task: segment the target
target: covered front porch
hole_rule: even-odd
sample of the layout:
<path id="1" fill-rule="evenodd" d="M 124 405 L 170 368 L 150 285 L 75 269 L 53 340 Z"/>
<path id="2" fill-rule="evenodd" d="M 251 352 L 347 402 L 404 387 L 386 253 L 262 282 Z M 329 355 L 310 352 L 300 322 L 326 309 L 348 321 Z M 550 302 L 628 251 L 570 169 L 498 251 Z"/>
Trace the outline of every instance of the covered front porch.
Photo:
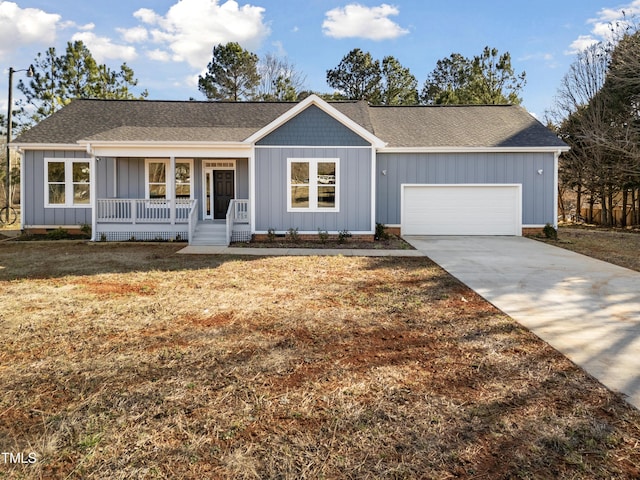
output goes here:
<path id="1" fill-rule="evenodd" d="M 187 241 L 191 244 L 208 245 L 227 245 L 233 241 L 249 241 L 251 236 L 249 202 L 248 158 L 193 158 L 171 157 L 166 158 L 118 157 L 103 157 L 96 160 L 97 182 L 93 231 L 95 241 Z"/>

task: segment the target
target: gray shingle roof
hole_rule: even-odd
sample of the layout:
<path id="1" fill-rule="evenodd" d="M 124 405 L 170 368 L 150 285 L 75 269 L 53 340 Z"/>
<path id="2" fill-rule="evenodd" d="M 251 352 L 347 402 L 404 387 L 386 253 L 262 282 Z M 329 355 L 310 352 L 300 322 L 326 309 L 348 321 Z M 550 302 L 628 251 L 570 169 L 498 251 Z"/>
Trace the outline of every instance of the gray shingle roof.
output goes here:
<path id="1" fill-rule="evenodd" d="M 251 102 L 226 103 L 208 102 L 103 100 L 75 100 L 70 104 L 19 136 L 13 143 L 30 144 L 74 144 L 80 140 L 124 142 L 149 141 L 202 142 L 241 142 L 296 105 L 291 103 Z M 566 145 L 520 106 L 445 106 L 377 107 L 369 106 L 364 102 L 335 102 L 332 106 L 392 147 L 561 147 Z"/>
<path id="2" fill-rule="evenodd" d="M 448 105 L 437 106 L 370 107 L 370 115 L 376 135 L 388 143 L 389 147 L 560 147 L 567 146 L 559 138 L 521 107 L 512 105 L 470 105 L 466 106 Z"/>

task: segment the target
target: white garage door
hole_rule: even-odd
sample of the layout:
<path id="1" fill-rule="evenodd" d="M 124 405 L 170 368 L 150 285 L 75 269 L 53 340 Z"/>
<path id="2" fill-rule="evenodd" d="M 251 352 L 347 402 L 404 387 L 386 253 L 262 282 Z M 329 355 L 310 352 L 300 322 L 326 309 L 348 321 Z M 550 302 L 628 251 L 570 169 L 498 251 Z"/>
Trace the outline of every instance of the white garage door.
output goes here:
<path id="1" fill-rule="evenodd" d="M 403 235 L 521 235 L 521 184 L 482 185 L 477 184 L 439 185 L 416 185 L 402 184 L 401 229 Z"/>

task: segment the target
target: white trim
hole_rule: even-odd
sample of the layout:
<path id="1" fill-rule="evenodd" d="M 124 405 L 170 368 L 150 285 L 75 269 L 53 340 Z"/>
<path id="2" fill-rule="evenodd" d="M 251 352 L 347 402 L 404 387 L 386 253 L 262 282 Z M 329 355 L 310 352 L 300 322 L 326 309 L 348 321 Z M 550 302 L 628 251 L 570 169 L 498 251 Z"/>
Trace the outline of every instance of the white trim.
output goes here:
<path id="1" fill-rule="evenodd" d="M 327 146 L 323 145 L 315 145 L 317 146 L 309 145 L 256 145 L 255 148 L 258 149 L 320 149 L 318 148 L 325 149 L 367 149 L 367 150 L 373 147 L 369 145 L 359 146 L 331 145 Z"/>
<path id="2" fill-rule="evenodd" d="M 88 148 L 111 148 L 119 146 L 133 148 L 146 148 L 156 146 L 167 146 L 178 149 L 191 147 L 210 148 L 247 148 L 246 142 L 230 141 L 211 141 L 207 140 L 199 141 L 173 141 L 169 140 L 159 141 L 123 141 L 119 140 L 107 141 L 93 141 L 85 139 L 81 139 L 75 145 L 85 146 Z"/>
<path id="3" fill-rule="evenodd" d="M 402 183 L 401 185 L 400 205 L 401 227 L 401 235 L 404 234 L 402 225 L 405 223 L 404 214 L 405 188 L 419 187 L 440 188 L 462 187 L 483 188 L 508 187 L 513 188 L 515 187 L 518 191 L 518 200 L 517 211 L 515 212 L 516 222 L 514 236 L 522 236 L 522 230 L 523 194 L 522 196 L 523 185 L 519 183 L 505 184 L 496 183 L 494 184 L 424 184 L 412 184 Z"/>
<path id="4" fill-rule="evenodd" d="M 570 147 L 450 147 L 443 146 L 439 147 L 389 147 L 379 148 L 377 153 L 553 153 L 560 154 L 558 153 L 569 151 Z"/>
<path id="5" fill-rule="evenodd" d="M 94 157 L 80 158 L 65 158 L 45 157 L 43 162 L 44 172 L 43 180 L 44 192 L 44 208 L 92 208 L 93 204 L 92 193 L 92 187 L 95 183 L 95 162 L 91 162 Z M 65 178 L 64 182 L 65 192 L 65 204 L 51 204 L 49 201 L 49 196 L 48 165 L 51 163 L 64 163 L 64 170 Z M 87 163 L 89 166 L 89 203 L 85 204 L 78 204 L 74 203 L 73 163 Z M 63 182 L 54 182 L 60 184 Z M 80 184 L 85 182 L 76 182 Z"/>
<path id="6" fill-rule="evenodd" d="M 352 235 L 371 235 L 375 234 L 375 231 L 349 231 L 348 233 Z M 298 234 L 303 235 L 318 235 L 318 230 L 313 231 L 299 231 Z M 272 233 L 279 235 L 286 235 L 290 232 L 287 230 L 277 230 Z M 343 232 L 336 230 L 332 230 L 327 232 L 328 234 L 337 235 Z M 269 231 L 255 231 L 254 234 L 269 234 Z"/>
<path id="7" fill-rule="evenodd" d="M 87 144 L 87 151 L 99 157 L 134 157 L 167 158 L 171 156 L 178 158 L 247 158 L 251 146 L 243 144 L 235 144 L 223 145 L 214 143 L 192 144 L 182 144 L 174 142 L 167 144 L 163 142 L 157 142 L 146 145 L 127 145 L 122 143 L 118 143 L 113 145 L 101 145 Z"/>
<path id="8" fill-rule="evenodd" d="M 559 168 L 558 163 L 560 152 L 557 152 L 554 156 L 554 177 L 553 181 L 554 183 L 553 187 L 554 191 L 553 196 L 554 200 L 553 205 L 553 226 L 557 231 L 558 225 L 558 191 L 559 187 L 558 178 L 559 174 L 558 169 Z"/>
<path id="9" fill-rule="evenodd" d="M 20 229 L 22 230 L 24 227 L 25 202 L 26 197 L 25 194 L 25 157 L 23 152 L 19 151 L 20 159 L 20 207 L 21 211 L 20 220 Z"/>
<path id="10" fill-rule="evenodd" d="M 175 199 L 175 164 L 188 163 L 190 167 L 190 199 L 194 199 L 194 159 L 190 158 L 177 158 L 173 157 L 149 158 L 145 158 L 145 171 L 144 175 L 145 199 L 150 199 L 149 184 L 149 163 L 165 163 L 165 199 Z M 172 160 L 174 162 L 173 171 L 171 166 Z"/>
<path id="11" fill-rule="evenodd" d="M 523 223 L 522 228 L 544 228 L 545 226 L 546 225 L 538 224 L 524 224 Z"/>
<path id="12" fill-rule="evenodd" d="M 310 106 L 314 105 L 355 133 L 376 147 L 380 148 L 384 147 L 386 143 L 339 111 L 316 95 L 312 94 L 286 112 L 252 135 L 245 139 L 244 143 L 249 144 L 254 144 L 296 116 Z"/>
<path id="13" fill-rule="evenodd" d="M 49 225 L 34 225 L 24 224 L 22 229 L 59 229 L 57 228 L 66 229 L 80 229 L 84 226 L 82 225 L 70 225 L 62 224 L 64 225 L 59 224 Z"/>
<path id="14" fill-rule="evenodd" d="M 97 228 L 97 207 L 96 209 L 97 201 L 97 181 L 93 181 L 93 176 L 91 172 L 97 172 L 97 161 L 96 157 L 92 155 L 90 163 L 90 193 L 91 215 L 91 223 L 92 227 L 91 232 L 91 241 L 95 241 Z M 114 184 L 116 179 L 114 176 Z"/>
<path id="15" fill-rule="evenodd" d="M 377 156 L 375 148 L 371 148 L 371 200 L 370 204 L 371 212 L 371 229 L 375 232 L 376 220 L 377 207 L 376 196 L 376 189 L 377 183 L 376 179 L 377 163 Z"/>
<path id="16" fill-rule="evenodd" d="M 81 151 L 85 151 L 85 147 L 80 146 L 76 143 L 70 144 L 52 144 L 30 143 L 12 143 L 10 146 L 11 148 L 19 151 L 26 150 L 35 150 L 39 151 L 46 150 L 57 151 L 64 150 Z"/>
<path id="17" fill-rule="evenodd" d="M 202 205 L 202 215 L 203 219 L 209 219 L 213 220 L 215 216 L 213 203 L 211 206 L 211 210 L 212 214 L 210 218 L 206 216 L 206 175 L 207 171 L 213 172 L 214 171 L 233 171 L 234 179 L 234 192 L 233 199 L 235 199 L 237 195 L 237 159 L 233 158 L 216 158 L 218 159 L 201 158 L 202 172 L 202 197 L 201 201 Z M 207 167 L 206 162 L 228 162 L 232 163 L 232 166 L 216 165 Z M 213 177 L 211 177 L 211 202 L 214 202 L 215 189 L 215 185 L 213 181 Z"/>
<path id="18" fill-rule="evenodd" d="M 287 193 L 287 212 L 292 213 L 335 213 L 340 211 L 340 158 L 319 158 L 287 158 L 287 167 L 286 171 L 287 177 L 286 183 Z M 299 208 L 292 207 L 291 200 L 291 163 L 309 163 L 309 181 L 308 185 L 309 195 L 309 207 Z M 318 200 L 318 188 L 323 185 L 318 184 L 318 172 L 317 174 L 318 163 L 335 163 L 335 177 L 334 184 L 329 186 L 334 186 L 335 196 L 335 207 L 327 208 L 317 206 Z"/>
<path id="19" fill-rule="evenodd" d="M 256 218 L 255 217 L 256 192 L 255 169 L 255 147 L 251 149 L 251 153 L 248 160 L 248 170 L 249 192 L 249 203 L 250 207 L 249 209 L 250 221 L 250 232 L 255 233 Z"/>

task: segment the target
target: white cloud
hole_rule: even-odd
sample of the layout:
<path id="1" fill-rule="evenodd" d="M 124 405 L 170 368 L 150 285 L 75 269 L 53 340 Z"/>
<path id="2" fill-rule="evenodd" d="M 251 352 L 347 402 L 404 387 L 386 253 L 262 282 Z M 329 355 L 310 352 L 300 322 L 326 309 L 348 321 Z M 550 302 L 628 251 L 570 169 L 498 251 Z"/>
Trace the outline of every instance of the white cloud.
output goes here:
<path id="1" fill-rule="evenodd" d="M 167 62 L 171 60 L 171 54 L 166 51 L 159 49 L 156 49 L 146 52 L 147 57 L 151 59 L 156 61 Z"/>
<path id="2" fill-rule="evenodd" d="M 258 48 L 265 37 L 271 33 L 263 18 L 265 8 L 249 5 L 239 6 L 235 0 L 228 0 L 220 5 L 220 0 L 178 0 L 163 17 L 152 10 L 144 8 L 136 11 L 133 15 L 144 23 L 155 27 L 150 33 L 153 42 L 165 44 L 172 53 L 172 58 L 177 61 L 187 61 L 192 67 L 204 68 L 211 59 L 213 47 L 218 44 L 236 41 L 249 50 Z"/>
<path id="3" fill-rule="evenodd" d="M 564 53 L 567 55 L 574 55 L 579 53 L 583 51 L 590 46 L 594 44 L 599 43 L 599 40 L 590 35 L 580 35 L 577 39 L 572 42 L 569 47 Z"/>
<path id="4" fill-rule="evenodd" d="M 142 9 L 137 10 L 133 15 L 144 23 L 151 24 L 151 25 L 159 23 L 162 19 L 162 17 L 154 12 L 153 10 L 145 8 L 140 8 Z"/>
<path id="5" fill-rule="evenodd" d="M 604 8 L 599 11 L 596 17 L 588 20 L 587 23 L 593 26 L 589 35 L 580 35 L 577 39 L 573 41 L 569 47 L 564 53 L 567 55 L 571 55 L 579 53 L 589 46 L 599 42 L 611 42 L 615 41 L 616 35 L 627 27 L 637 22 L 637 18 L 640 14 L 640 0 L 634 0 L 627 4 L 616 8 Z"/>
<path id="6" fill-rule="evenodd" d="M 127 42 L 132 43 L 138 43 L 146 41 L 149 37 L 147 29 L 141 26 L 137 26 L 129 29 L 121 28 L 116 29 L 121 35 L 123 39 Z"/>
<path id="7" fill-rule="evenodd" d="M 549 53 L 548 53 L 538 52 L 540 53 L 529 54 L 518 58 L 519 61 L 528 61 L 532 60 L 537 61 L 551 61 L 554 59 L 553 54 Z"/>
<path id="8" fill-rule="evenodd" d="M 358 4 L 350 4 L 342 8 L 336 8 L 326 12 L 326 18 L 322 25 L 323 33 L 329 37 L 338 38 L 350 38 L 355 37 L 376 40 L 394 39 L 410 32 L 402 27 L 388 18 L 394 16 L 399 14 L 399 8 L 387 4 L 383 4 L 377 7 L 368 7 Z"/>
<path id="9" fill-rule="evenodd" d="M 58 25 L 61 19 L 61 15 L 48 13 L 42 10 L 34 8 L 28 8 L 22 9 L 16 3 L 5 1 L 0 1 L 0 59 L 10 50 L 15 49 L 16 45 L 37 43 L 50 44 L 54 43 L 56 36 Z"/>
<path id="10" fill-rule="evenodd" d="M 131 46 L 114 44 L 110 38 L 97 36 L 94 32 L 87 31 L 74 34 L 71 39 L 73 41 L 81 41 L 87 46 L 98 63 L 102 63 L 107 59 L 118 59 L 126 61 L 134 60 L 137 56 L 135 48 Z"/>

